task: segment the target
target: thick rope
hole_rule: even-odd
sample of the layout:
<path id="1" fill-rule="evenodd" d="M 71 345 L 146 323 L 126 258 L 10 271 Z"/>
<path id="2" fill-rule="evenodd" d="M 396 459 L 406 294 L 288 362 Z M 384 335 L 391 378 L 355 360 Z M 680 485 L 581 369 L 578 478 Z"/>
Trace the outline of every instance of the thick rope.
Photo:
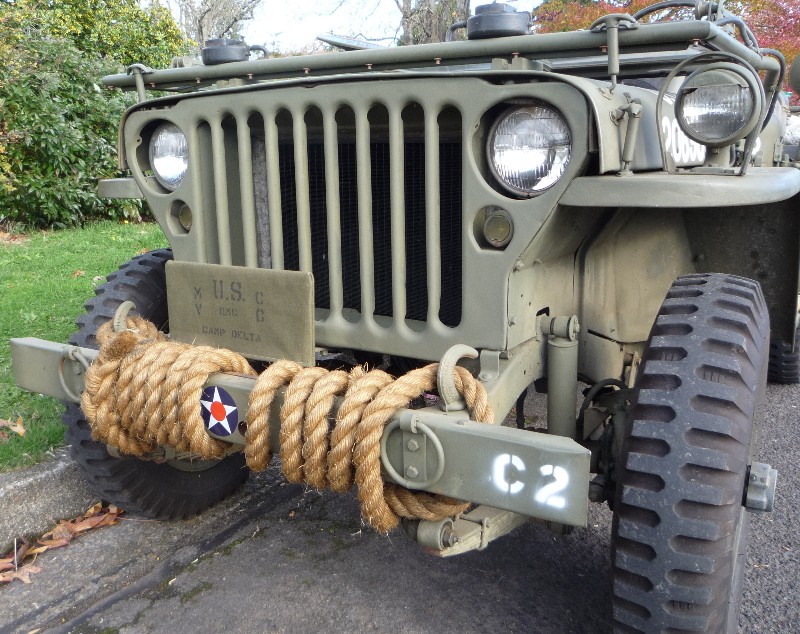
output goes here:
<path id="1" fill-rule="evenodd" d="M 275 396 L 281 388 L 286 388 L 280 412 L 280 456 L 283 473 L 289 481 L 346 493 L 355 482 L 364 519 L 378 531 L 387 532 L 396 526 L 400 517 L 438 521 L 464 511 L 468 504 L 442 496 L 413 491 L 382 481 L 379 445 L 385 426 L 397 410 L 408 406 L 413 399 L 435 388 L 438 363 L 416 369 L 395 380 L 385 372 L 357 367 L 347 373 L 341 370 L 329 371 L 319 367 L 305 368 L 290 360 L 276 361 L 257 377 L 249 399 L 244 455 L 249 469 L 261 472 L 270 464 L 270 425 Z M 210 373 L 225 372 L 250 375 L 256 374 L 243 357 L 231 351 L 168 341 L 152 324 L 138 317 L 129 317 L 126 331 L 115 334 L 107 323 L 98 330 L 99 355 L 86 374 L 81 404 L 95 438 L 131 455 L 145 457 L 159 446 L 170 446 L 206 459 L 218 459 L 230 453 L 231 444 L 211 438 L 206 432 L 200 412 L 201 393 Z M 465 369 L 457 366 L 454 381 L 474 420 L 491 423 L 494 417 L 484 387 Z M 337 396 L 343 399 L 333 422 L 330 414 Z"/>
<path id="2" fill-rule="evenodd" d="M 151 323 L 133 316 L 127 320 L 128 329 L 120 333 L 113 333 L 109 324 L 104 324 L 98 331 L 96 338 L 101 345 L 98 357 L 87 372 L 81 404 L 95 438 L 115 447 L 122 452 L 141 457 L 162 445 L 172 446 L 179 451 L 188 451 L 206 459 L 222 458 L 228 452 L 229 444 L 212 438 L 206 433 L 200 412 L 200 397 L 208 375 L 215 372 L 227 372 L 250 375 L 256 374 L 243 357 L 231 351 L 166 341 Z"/>

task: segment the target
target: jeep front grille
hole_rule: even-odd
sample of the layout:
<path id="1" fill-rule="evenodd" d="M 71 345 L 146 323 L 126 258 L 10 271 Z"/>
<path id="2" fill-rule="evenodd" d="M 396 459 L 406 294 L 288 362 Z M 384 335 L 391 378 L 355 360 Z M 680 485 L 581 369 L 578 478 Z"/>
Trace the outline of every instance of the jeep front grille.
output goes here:
<path id="1" fill-rule="evenodd" d="M 219 262 L 280 269 L 312 271 L 315 279 L 315 302 L 320 320 L 333 313 L 357 320 L 356 313 L 421 322 L 437 321 L 451 328 L 460 325 L 462 308 L 461 114 L 452 106 L 431 111 L 414 102 L 403 106 L 344 107 L 325 111 L 311 104 L 299 112 L 286 109 L 252 112 L 246 117 L 229 115 L 199 125 L 198 133 L 203 155 L 217 157 L 205 186 L 213 183 L 216 212 L 216 244 L 206 244 L 210 252 L 217 251 Z M 244 254 L 235 254 L 230 248 L 231 232 L 243 231 Z"/>
<path id="2" fill-rule="evenodd" d="M 398 303 L 405 318 L 426 322 L 428 314 L 425 184 L 425 155 L 423 142 L 404 141 L 404 169 L 402 190 L 405 206 L 404 222 L 399 240 L 394 240 L 391 213 L 391 162 L 387 140 L 378 140 L 369 146 L 371 199 L 372 263 L 367 253 L 365 266 L 372 266 L 374 297 L 374 315 L 392 316 L 394 312 L 392 273 L 392 252 L 394 248 L 405 250 L 405 302 L 401 297 Z M 308 173 L 310 208 L 312 265 L 315 281 L 315 295 L 317 308 L 331 308 L 331 292 L 342 294 L 335 302 L 347 309 L 362 311 L 361 252 L 359 238 L 357 150 L 354 143 L 340 143 L 337 147 L 339 178 L 338 195 L 342 268 L 339 281 L 331 284 L 328 251 L 326 181 L 323 143 L 310 143 L 308 147 Z M 450 142 L 439 145 L 439 245 L 441 268 L 441 301 L 438 317 L 447 326 L 457 326 L 460 320 L 461 267 L 460 230 L 461 215 L 460 192 L 460 143 Z M 292 144 L 280 144 L 279 150 L 284 260 L 284 269 L 300 270 L 294 150 Z M 259 213 L 259 227 L 266 226 L 263 215 Z"/>

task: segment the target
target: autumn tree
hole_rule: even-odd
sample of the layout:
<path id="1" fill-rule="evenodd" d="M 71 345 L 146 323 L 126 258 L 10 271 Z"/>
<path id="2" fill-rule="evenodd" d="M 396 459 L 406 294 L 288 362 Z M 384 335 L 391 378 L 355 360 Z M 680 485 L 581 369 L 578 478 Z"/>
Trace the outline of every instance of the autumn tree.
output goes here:
<path id="1" fill-rule="evenodd" d="M 757 36 L 761 47 L 775 49 L 781 52 L 790 63 L 800 52 L 800 8 L 795 0 L 738 0 L 725 5 L 730 12 L 743 18 Z M 547 0 L 533 11 L 534 29 L 541 33 L 563 31 L 588 28 L 598 18 L 609 13 L 627 13 L 631 15 L 648 6 L 654 4 L 654 0 Z M 686 12 L 691 10 L 675 8 L 652 14 L 655 19 L 669 19 L 673 17 L 691 17 Z"/>
<path id="2" fill-rule="evenodd" d="M 742 15 L 759 39 L 759 44 L 763 47 L 776 49 L 784 55 L 789 63 L 800 55 L 800 7 L 795 0 L 753 0 L 743 4 Z"/>
<path id="3" fill-rule="evenodd" d="M 167 0 L 167 5 L 178 17 L 178 22 L 186 37 L 198 45 L 202 45 L 209 38 L 236 37 L 240 35 L 243 21 L 253 19 L 253 11 L 261 4 L 262 0 Z"/>
<path id="4" fill-rule="evenodd" d="M 404 45 L 445 41 L 449 27 L 454 23 L 464 21 L 468 18 L 470 10 L 470 0 L 394 0 L 397 7 L 401 14 L 401 33 L 397 44 Z"/>
<path id="5" fill-rule="evenodd" d="M 653 3 L 649 0 L 594 1 L 590 0 L 546 0 L 533 10 L 533 22 L 535 31 L 541 33 L 560 32 L 581 29 L 587 29 L 598 18 L 611 13 L 627 13 L 632 14 Z"/>

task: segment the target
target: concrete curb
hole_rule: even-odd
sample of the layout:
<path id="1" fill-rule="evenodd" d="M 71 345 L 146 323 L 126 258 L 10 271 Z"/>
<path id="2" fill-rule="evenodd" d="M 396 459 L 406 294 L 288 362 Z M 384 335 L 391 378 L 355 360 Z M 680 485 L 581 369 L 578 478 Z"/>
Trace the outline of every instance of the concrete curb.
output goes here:
<path id="1" fill-rule="evenodd" d="M 13 545 L 14 539 L 43 533 L 51 529 L 59 520 L 75 517 L 82 513 L 98 499 L 85 482 L 76 463 L 68 456 L 68 449 L 63 448 L 56 451 L 53 459 L 27 469 L 0 474 L 0 554 L 8 551 Z"/>

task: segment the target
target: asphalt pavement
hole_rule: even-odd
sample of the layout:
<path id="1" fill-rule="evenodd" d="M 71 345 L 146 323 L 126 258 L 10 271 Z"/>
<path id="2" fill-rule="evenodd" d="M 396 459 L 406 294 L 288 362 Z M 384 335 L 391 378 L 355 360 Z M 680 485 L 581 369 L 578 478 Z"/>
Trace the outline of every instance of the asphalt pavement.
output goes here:
<path id="1" fill-rule="evenodd" d="M 400 530 L 383 537 L 361 523 L 355 496 L 323 493 L 286 483 L 274 464 L 269 470 L 251 478 L 241 492 L 197 517 L 183 522 L 159 522 L 130 517 L 114 526 L 91 531 L 64 548 L 43 554 L 35 563 L 42 569 L 28 586 L 18 582 L 0 588 L 0 632 L 44 631 L 86 633 L 193 632 L 343 632 L 444 633 L 494 632 L 589 633 L 610 631 L 610 513 L 605 505 L 590 505 L 589 527 L 558 537 L 540 523 L 530 522 L 481 551 L 443 560 L 427 554 Z M 800 440 L 797 433 L 800 386 L 770 386 L 756 459 L 773 464 L 780 472 L 774 513 L 752 518 L 740 632 L 793 633 L 800 631 L 800 549 L 798 542 L 800 479 L 795 462 L 800 455 Z M 525 411 L 533 415 L 542 410 L 541 397 L 532 396 Z"/>

